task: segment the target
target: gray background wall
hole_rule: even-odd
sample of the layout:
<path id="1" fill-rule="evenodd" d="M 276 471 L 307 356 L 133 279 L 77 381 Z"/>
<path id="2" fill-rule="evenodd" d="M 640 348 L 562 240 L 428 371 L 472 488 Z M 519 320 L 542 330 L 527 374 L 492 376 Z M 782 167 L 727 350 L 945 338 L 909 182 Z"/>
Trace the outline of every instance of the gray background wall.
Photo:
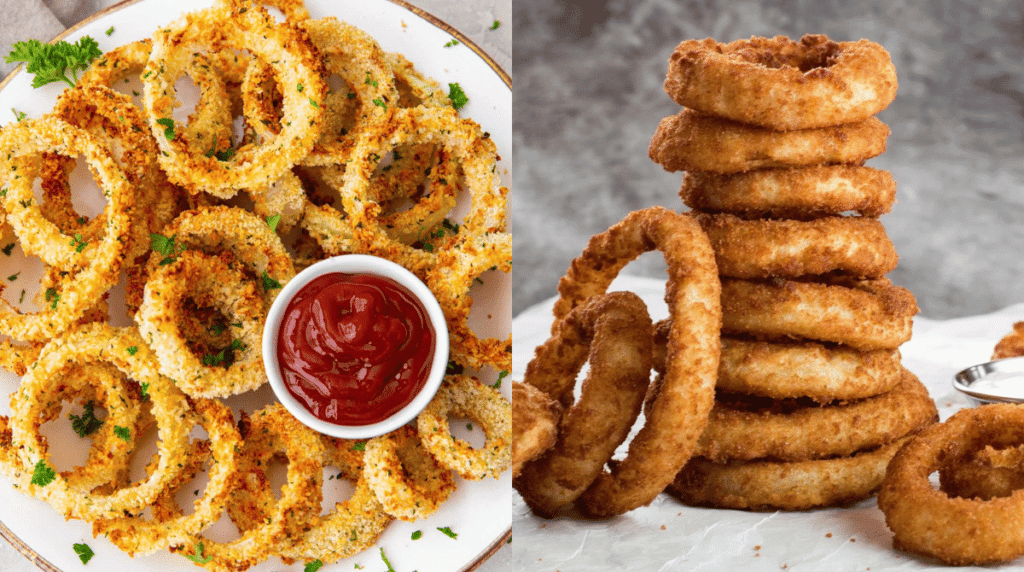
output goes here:
<path id="1" fill-rule="evenodd" d="M 888 49 L 896 65 L 900 85 L 896 101 L 878 116 L 893 128 L 886 153 L 867 164 L 891 171 L 898 182 L 897 205 L 882 220 L 901 257 L 899 268 L 888 276 L 914 292 L 925 317 L 942 318 L 981 313 L 1024 300 L 1024 1 L 849 0 L 701 1 L 647 0 L 515 0 L 513 68 L 516 187 L 511 199 L 515 244 L 514 314 L 555 293 L 556 282 L 593 233 L 601 232 L 632 210 L 656 204 L 683 210 L 677 194 L 681 175 L 664 172 L 647 158 L 647 145 L 660 119 L 679 110 L 662 90 L 668 55 L 682 39 L 712 37 L 720 41 L 781 34 L 796 38 L 806 33 L 824 33 L 836 40 L 872 39 Z M 646 255 L 627 271 L 659 276 L 664 266 L 657 255 Z"/>

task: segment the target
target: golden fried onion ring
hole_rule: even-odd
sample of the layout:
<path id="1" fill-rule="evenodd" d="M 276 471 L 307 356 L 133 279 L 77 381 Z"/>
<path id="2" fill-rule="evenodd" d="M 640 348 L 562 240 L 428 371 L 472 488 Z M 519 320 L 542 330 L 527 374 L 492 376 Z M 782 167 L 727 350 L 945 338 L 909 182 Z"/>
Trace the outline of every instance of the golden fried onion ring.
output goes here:
<path id="1" fill-rule="evenodd" d="M 890 129 L 875 117 L 853 123 L 792 131 L 780 132 L 738 123 L 718 117 L 703 115 L 685 108 L 678 114 L 662 119 L 650 143 L 649 157 L 668 171 L 709 171 L 719 173 L 736 173 L 755 169 L 806 166 L 837 163 L 846 164 L 857 164 L 884 152 Z"/>
<path id="2" fill-rule="evenodd" d="M 554 307 L 556 323 L 589 297 L 604 293 L 621 268 L 644 252 L 653 249 L 661 250 L 667 263 L 669 276 L 666 299 L 673 322 L 668 344 L 668 359 L 663 390 L 647 411 L 645 425 L 630 444 L 628 457 L 608 472 L 603 473 L 580 498 L 585 511 L 595 516 L 612 516 L 649 503 L 667 485 L 693 452 L 713 404 L 715 380 L 720 352 L 720 284 L 712 250 L 705 234 L 691 217 L 657 207 L 631 213 L 603 233 L 593 236 L 579 257 L 574 260 L 559 284 L 560 297 Z"/>
<path id="3" fill-rule="evenodd" d="M 831 126 L 864 120 L 886 108 L 894 99 L 897 87 L 896 72 L 888 53 L 880 44 L 863 39 L 855 42 L 835 42 L 822 35 L 802 36 L 799 43 L 781 35 L 773 38 L 758 37 L 721 44 L 712 39 L 682 41 L 670 57 L 664 89 L 677 103 L 700 112 L 778 130 L 789 130 Z"/>
<path id="4" fill-rule="evenodd" d="M 456 490 L 452 472 L 441 464 L 425 450 L 415 428 L 408 424 L 396 430 L 369 440 L 365 446 L 364 468 L 363 475 L 372 491 L 387 513 L 402 520 L 413 521 L 426 517 L 435 512 L 440 506 Z"/>
<path id="5" fill-rule="evenodd" d="M 559 403 L 528 383 L 513 383 L 511 394 L 513 434 L 511 470 L 513 477 L 518 476 L 524 464 L 535 459 L 553 446 L 555 442 L 562 413 L 562 408 Z"/>

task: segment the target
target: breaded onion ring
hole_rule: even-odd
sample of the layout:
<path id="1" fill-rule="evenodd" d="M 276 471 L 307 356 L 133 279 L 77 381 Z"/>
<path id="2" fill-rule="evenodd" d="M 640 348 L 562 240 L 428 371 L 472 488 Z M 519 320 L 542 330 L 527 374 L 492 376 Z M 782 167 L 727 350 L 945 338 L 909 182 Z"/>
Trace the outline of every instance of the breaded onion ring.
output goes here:
<path id="1" fill-rule="evenodd" d="M 528 383 L 513 383 L 511 394 L 513 433 L 511 469 L 513 477 L 517 476 L 525 463 L 538 457 L 553 446 L 555 442 L 562 413 L 562 408 L 559 403 Z"/>
<path id="2" fill-rule="evenodd" d="M 719 173 L 733 173 L 765 168 L 807 166 L 823 164 L 855 164 L 884 153 L 890 129 L 874 116 L 860 122 L 817 128 L 783 132 L 742 124 L 718 117 L 703 115 L 685 108 L 678 114 L 662 119 L 650 143 L 649 157 L 668 171 L 709 171 Z"/>
<path id="3" fill-rule="evenodd" d="M 888 279 L 864 280 L 834 280 L 830 283 L 802 282 L 781 279 L 761 282 L 722 278 L 723 334 L 746 335 L 770 339 L 806 339 L 844 344 L 862 351 L 896 348 L 911 338 L 912 317 L 919 311 L 914 298 L 908 290 L 895 286 Z"/>
<path id="4" fill-rule="evenodd" d="M 226 397 L 255 389 L 267 382 L 262 357 L 262 334 L 266 315 L 260 295 L 254 283 L 246 279 L 245 275 L 222 258 L 185 250 L 174 262 L 158 267 L 146 283 L 144 299 L 136 317 L 140 333 L 149 340 L 157 356 L 162 374 L 172 379 L 181 390 L 191 397 Z M 193 298 L 198 307 L 214 307 L 233 324 L 232 333 L 241 343 L 232 345 L 234 356 L 230 359 L 222 353 L 214 364 L 204 356 L 198 356 L 188 347 L 178 320 L 187 297 Z"/>
<path id="5" fill-rule="evenodd" d="M 513 484 L 536 515 L 550 517 L 562 507 L 571 504 L 594 482 L 619 445 L 625 440 L 641 408 L 650 378 L 653 327 L 644 302 L 632 292 L 614 292 L 590 298 L 557 323 L 557 330 L 546 343 L 539 347 L 524 376 L 524 380 L 559 401 L 568 409 L 562 418 L 555 446 L 538 459 L 525 465 Z M 573 394 L 576 378 L 585 361 L 590 363 L 588 373 L 583 383 L 579 400 L 573 404 Z"/>
<path id="6" fill-rule="evenodd" d="M 805 219 L 809 217 L 853 211 L 864 216 L 878 216 L 889 212 L 895 200 L 896 185 L 892 175 L 886 171 L 858 165 L 816 165 L 796 168 L 763 169 L 731 174 L 720 174 L 708 172 L 684 172 L 680 196 L 685 204 L 694 209 L 715 212 L 724 211 L 750 218 L 763 217 Z"/>
<path id="7" fill-rule="evenodd" d="M 990 445 L 977 452 L 974 457 L 966 461 L 945 464 L 939 468 L 940 489 L 948 495 L 969 499 L 987 500 L 999 497 L 1010 497 L 1016 490 L 1024 488 L 1024 446 L 995 449 Z"/>
<path id="8" fill-rule="evenodd" d="M 958 411 L 945 422 L 925 429 L 909 441 L 892 459 L 878 495 L 878 506 L 885 515 L 886 525 L 894 532 L 893 544 L 896 549 L 934 557 L 949 565 L 981 565 L 1014 559 L 1024 554 L 1024 491 L 1018 490 L 1008 497 L 994 498 L 986 501 L 952 497 L 932 485 L 928 477 L 943 466 L 967 461 L 987 445 L 995 448 L 1016 447 L 1024 444 L 1024 408 L 1008 404 L 992 404 Z"/>
<path id="9" fill-rule="evenodd" d="M 451 471 L 441 465 L 424 449 L 415 428 L 408 424 L 396 430 L 369 440 L 365 446 L 363 477 L 387 513 L 401 520 L 414 521 L 428 516 L 436 511 L 440 506 L 455 490 L 455 483 Z"/>
<path id="10" fill-rule="evenodd" d="M 868 498 L 881 485 L 889 460 L 910 437 L 903 437 L 873 450 L 862 451 L 848 457 L 791 462 L 757 461 L 739 463 L 717 464 L 699 457 L 693 458 L 676 477 L 666 491 L 687 505 L 753 510 L 805 510 L 819 507 L 849 504 Z"/>
<path id="11" fill-rule="evenodd" d="M 862 39 L 855 42 L 835 42 L 822 35 L 805 35 L 797 42 L 783 36 L 771 38 L 758 37 L 721 44 L 712 39 L 682 41 L 670 57 L 664 89 L 680 105 L 705 113 L 778 130 L 788 130 L 830 126 L 864 120 L 886 108 L 895 97 L 897 88 L 896 71 L 887 51 L 877 43 Z"/>
<path id="12" fill-rule="evenodd" d="M 752 279 L 773 277 L 792 278 L 836 272 L 863 278 L 878 278 L 895 269 L 898 261 L 898 255 L 881 222 L 874 218 L 858 217 L 826 216 L 809 220 L 745 220 L 728 213 L 714 214 L 699 213 L 695 216 L 707 234 L 715 251 L 720 276 Z"/>
<path id="13" fill-rule="evenodd" d="M 998 341 L 994 349 L 991 359 L 995 360 L 1013 357 L 1024 356 L 1024 321 L 1020 321 L 1013 324 L 1013 330 Z"/>
<path id="14" fill-rule="evenodd" d="M 691 217 L 658 206 L 631 213 L 606 231 L 591 238 L 581 255 L 574 260 L 559 284 L 560 297 L 554 307 L 555 324 L 589 297 L 604 293 L 621 268 L 644 252 L 655 249 L 661 251 L 667 263 L 668 281 L 666 299 L 673 324 L 669 337 L 667 366 L 662 391 L 647 411 L 645 425 L 630 444 L 628 456 L 609 472 L 603 473 L 579 499 L 585 511 L 598 517 L 620 514 L 651 502 L 689 458 L 707 422 L 707 415 L 712 406 L 720 351 L 720 284 L 712 250 L 705 234 Z"/>
<path id="15" fill-rule="evenodd" d="M 482 384 L 477 378 L 464 375 L 448 375 L 432 401 L 417 417 L 417 425 L 421 442 L 440 463 L 469 480 L 480 480 L 489 476 L 496 478 L 507 468 L 510 461 L 512 436 L 511 417 L 511 405 L 496 388 Z M 466 442 L 452 436 L 448 424 L 449 415 L 467 417 L 478 423 L 487 434 L 483 448 L 476 449 Z"/>
<path id="16" fill-rule="evenodd" d="M 729 403 L 730 397 L 722 395 L 711 412 L 708 426 L 700 440 L 697 454 L 714 462 L 741 461 L 764 458 L 785 461 L 797 461 L 849 455 L 859 450 L 868 449 L 887 443 L 937 419 L 937 410 L 926 389 L 914 375 L 905 370 L 902 384 L 881 395 L 856 401 L 822 406 L 768 401 L 761 399 L 739 399 L 737 403 Z M 748 407 L 743 401 L 752 402 Z"/>

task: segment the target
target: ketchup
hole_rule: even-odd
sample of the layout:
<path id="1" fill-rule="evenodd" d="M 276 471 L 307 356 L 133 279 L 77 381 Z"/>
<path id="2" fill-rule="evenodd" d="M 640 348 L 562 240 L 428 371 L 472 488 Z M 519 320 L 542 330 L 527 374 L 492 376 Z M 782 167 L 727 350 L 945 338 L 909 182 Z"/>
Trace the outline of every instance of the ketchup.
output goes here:
<path id="1" fill-rule="evenodd" d="M 409 403 L 424 385 L 430 372 L 436 337 L 425 308 L 407 288 L 388 278 L 366 274 L 329 273 L 318 277 L 301 288 L 287 305 L 278 334 L 277 356 L 285 386 L 296 399 L 318 419 L 341 425 L 367 425 L 383 420 Z"/>

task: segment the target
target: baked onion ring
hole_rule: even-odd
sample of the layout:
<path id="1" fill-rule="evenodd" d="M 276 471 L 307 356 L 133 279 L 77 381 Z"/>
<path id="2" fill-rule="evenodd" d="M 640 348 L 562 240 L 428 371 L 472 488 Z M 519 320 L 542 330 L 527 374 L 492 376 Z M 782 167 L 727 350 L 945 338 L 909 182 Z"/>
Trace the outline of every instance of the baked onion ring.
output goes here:
<path id="1" fill-rule="evenodd" d="M 489 476 L 497 478 L 510 462 L 512 435 L 510 404 L 497 389 L 483 384 L 478 379 L 465 375 L 448 375 L 432 401 L 417 417 L 417 427 L 422 443 L 438 462 L 469 480 L 480 480 Z M 477 422 L 487 434 L 483 447 L 476 449 L 466 442 L 452 436 L 448 426 L 448 415 L 467 417 Z"/>
<path id="2" fill-rule="evenodd" d="M 528 366 L 523 380 L 560 402 L 567 409 L 561 420 L 556 444 L 540 458 L 525 465 L 513 484 L 534 513 L 549 518 L 562 507 L 571 504 L 593 483 L 620 444 L 625 440 L 640 410 L 650 381 L 652 333 L 652 325 L 645 303 L 632 292 L 614 292 L 590 298 L 558 322 L 556 334 L 538 349 Z M 589 363 L 588 374 L 583 383 L 579 400 L 572 403 L 576 378 L 585 361 Z"/>
<path id="3" fill-rule="evenodd" d="M 896 186 L 892 175 L 886 171 L 858 165 L 815 165 L 796 168 L 763 169 L 731 174 L 720 174 L 708 172 L 684 172 L 680 196 L 685 204 L 694 209 L 713 212 L 725 211 L 748 218 L 760 217 L 805 219 L 809 217 L 853 211 L 863 216 L 873 217 L 888 213 L 895 201 Z"/>
<path id="4" fill-rule="evenodd" d="M 781 35 L 773 38 L 758 37 L 721 44 L 712 39 L 682 41 L 670 57 L 664 90 L 680 105 L 705 113 L 777 130 L 789 130 L 831 126 L 864 120 L 886 108 L 895 98 L 897 87 L 896 71 L 887 51 L 877 43 L 862 39 L 855 42 L 835 42 L 822 35 L 802 36 L 799 43 Z"/>
<path id="5" fill-rule="evenodd" d="M 888 279 L 864 280 L 835 279 L 828 282 L 802 282 L 778 279 L 762 282 L 722 278 L 722 332 L 731 335 L 745 335 L 768 339 L 806 339 L 844 344 L 861 351 L 896 348 L 911 338 L 912 317 L 919 311 L 913 295 L 904 288 L 895 286 Z"/>
<path id="6" fill-rule="evenodd" d="M 703 115 L 685 108 L 678 114 L 662 119 L 650 143 L 649 157 L 668 171 L 709 171 L 719 173 L 736 173 L 755 169 L 806 166 L 825 164 L 858 164 L 884 152 L 890 129 L 874 116 L 860 122 L 810 129 L 781 132 L 743 124 L 718 117 Z"/>
<path id="7" fill-rule="evenodd" d="M 527 383 L 513 383 L 511 394 L 513 433 L 511 471 L 514 478 L 517 476 L 525 463 L 538 457 L 553 446 L 555 442 L 562 413 L 562 407 L 554 400 L 538 389 Z"/>
<path id="8" fill-rule="evenodd" d="M 878 278 L 895 269 L 898 261 L 898 255 L 881 222 L 874 218 L 858 217 L 826 216 L 805 221 L 797 220 L 746 220 L 728 213 L 716 214 L 698 213 L 696 218 L 706 233 L 715 251 L 720 276 L 752 279 L 773 277 L 792 278 L 838 272 L 861 278 Z"/>
<path id="9" fill-rule="evenodd" d="M 591 238 L 581 255 L 573 261 L 558 287 L 560 295 L 554 306 L 555 331 L 560 320 L 589 297 L 603 294 L 623 266 L 644 252 L 654 249 L 661 250 L 667 263 L 668 281 L 666 299 L 673 324 L 668 343 L 668 359 L 662 392 L 646 412 L 645 425 L 631 442 L 628 456 L 609 472 L 603 473 L 579 499 L 584 510 L 593 516 L 612 516 L 649 503 L 661 492 L 691 455 L 707 422 L 707 415 L 713 405 L 715 378 L 718 370 L 721 291 L 713 252 L 705 234 L 691 217 L 658 206 L 631 213 L 606 231 Z"/>
<path id="10" fill-rule="evenodd" d="M 699 442 L 697 454 L 714 462 L 743 461 L 764 458 L 783 461 L 797 461 L 849 455 L 857 451 L 871 448 L 887 443 L 937 419 L 937 410 L 926 389 L 916 377 L 905 370 L 902 383 L 884 394 L 855 401 L 821 406 L 744 398 L 737 396 L 720 395 L 710 415 L 708 425 Z"/>
<path id="11" fill-rule="evenodd" d="M 985 447 L 1003 448 L 1024 445 L 1024 408 L 1008 404 L 991 404 L 975 408 L 960 410 L 944 422 L 927 428 L 911 439 L 892 459 L 878 494 L 878 506 L 885 515 L 886 524 L 894 534 L 893 545 L 897 549 L 934 557 L 949 565 L 981 565 L 1014 559 L 1024 554 L 1024 491 L 1018 490 L 1008 497 L 994 498 L 986 501 L 952 497 L 932 485 L 928 476 L 943 466 L 967 461 Z"/>
<path id="12" fill-rule="evenodd" d="M 372 491 L 387 513 L 402 520 L 414 521 L 434 513 L 439 507 L 456 489 L 451 470 L 441 466 L 424 448 L 414 427 L 406 425 L 390 433 L 373 438 L 366 442 L 363 475 Z"/>
<path id="13" fill-rule="evenodd" d="M 687 505 L 704 506 L 760 511 L 765 510 L 805 510 L 820 507 L 850 504 L 868 498 L 881 484 L 890 460 L 910 437 L 903 437 L 873 450 L 861 451 L 849 457 L 790 462 L 760 461 L 718 464 L 699 457 L 692 458 L 665 491 Z"/>

